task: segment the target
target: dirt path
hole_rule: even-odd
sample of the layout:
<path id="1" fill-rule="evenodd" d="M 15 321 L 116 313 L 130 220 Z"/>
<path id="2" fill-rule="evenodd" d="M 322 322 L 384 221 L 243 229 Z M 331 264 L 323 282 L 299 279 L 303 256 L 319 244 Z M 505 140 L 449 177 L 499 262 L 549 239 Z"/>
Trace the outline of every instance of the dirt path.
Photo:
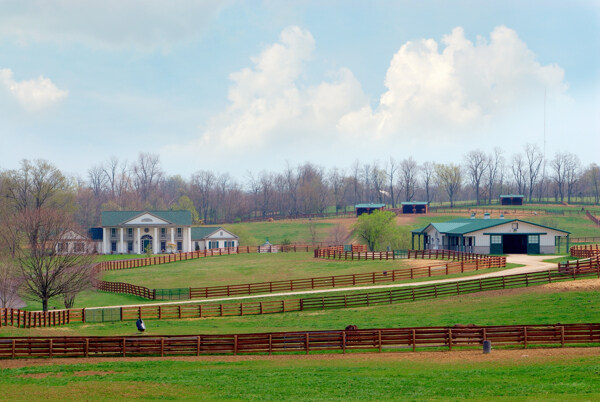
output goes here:
<path id="1" fill-rule="evenodd" d="M 419 282 L 413 282 L 396 284 L 361 286 L 337 288 L 331 288 L 316 290 L 272 293 L 243 296 L 203 299 L 197 299 L 185 301 L 181 301 L 143 304 L 146 306 L 169 305 L 188 304 L 196 304 L 220 302 L 232 300 L 244 300 L 269 297 L 312 295 L 316 294 L 362 290 L 378 290 L 444 283 L 453 283 L 476 279 L 480 279 L 533 272 L 545 271 L 556 267 L 556 263 L 546 263 L 541 260 L 554 258 L 553 255 L 536 256 L 522 255 L 509 255 L 507 258 L 507 263 L 523 264 L 523 267 L 513 268 L 494 272 L 468 276 L 459 278 L 434 280 Z M 88 310 L 110 307 L 125 307 L 128 305 L 120 305 L 116 306 L 90 307 Z"/>

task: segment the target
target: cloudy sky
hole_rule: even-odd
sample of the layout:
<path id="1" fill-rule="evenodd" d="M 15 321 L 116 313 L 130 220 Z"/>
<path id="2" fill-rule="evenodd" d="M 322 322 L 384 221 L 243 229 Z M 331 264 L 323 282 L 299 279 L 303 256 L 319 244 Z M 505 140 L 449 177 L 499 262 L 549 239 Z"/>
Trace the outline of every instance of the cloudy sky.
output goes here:
<path id="1" fill-rule="evenodd" d="M 15 168 L 21 159 L 46 158 L 67 172 L 84 176 L 87 169 L 114 156 L 133 161 L 139 152 L 158 153 L 165 171 L 184 176 L 204 168 L 241 177 L 248 171 L 278 170 L 307 161 L 326 167 L 348 167 L 356 160 L 370 162 L 412 156 L 419 161 L 458 162 L 466 151 L 478 148 L 488 151 L 499 145 L 509 154 L 520 151 L 527 142 L 543 147 L 545 98 L 547 155 L 562 150 L 578 153 L 584 163 L 600 162 L 600 3 L 596 1 L 321 1 L 77 0 L 0 0 L 0 168 Z"/>

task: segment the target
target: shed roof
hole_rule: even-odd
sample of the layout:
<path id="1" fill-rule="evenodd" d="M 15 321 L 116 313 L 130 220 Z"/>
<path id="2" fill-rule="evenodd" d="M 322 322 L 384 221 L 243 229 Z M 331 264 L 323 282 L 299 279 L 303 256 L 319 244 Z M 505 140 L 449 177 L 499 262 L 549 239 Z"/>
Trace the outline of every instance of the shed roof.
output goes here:
<path id="1" fill-rule="evenodd" d="M 506 195 L 500 195 L 500 198 L 524 198 L 524 195 L 510 194 Z"/>
<path id="2" fill-rule="evenodd" d="M 104 211 L 101 215 L 101 223 L 103 227 L 110 226 L 118 226 L 136 217 L 145 213 L 148 213 L 166 221 L 172 224 L 190 226 L 192 222 L 191 212 L 186 210 L 182 211 L 172 211 L 169 210 L 165 211 Z"/>
<path id="3" fill-rule="evenodd" d="M 428 205 L 428 202 L 424 201 L 411 201 L 407 202 L 401 202 L 401 205 Z"/>
<path id="4" fill-rule="evenodd" d="M 355 205 L 355 208 L 380 208 L 385 207 L 386 204 L 370 203 L 366 203 L 362 204 L 359 204 Z"/>
<path id="5" fill-rule="evenodd" d="M 201 240 L 207 237 L 220 230 L 224 231 L 232 235 L 233 237 L 237 238 L 239 237 L 225 229 L 221 227 L 211 227 L 191 227 L 191 236 L 193 241 Z"/>

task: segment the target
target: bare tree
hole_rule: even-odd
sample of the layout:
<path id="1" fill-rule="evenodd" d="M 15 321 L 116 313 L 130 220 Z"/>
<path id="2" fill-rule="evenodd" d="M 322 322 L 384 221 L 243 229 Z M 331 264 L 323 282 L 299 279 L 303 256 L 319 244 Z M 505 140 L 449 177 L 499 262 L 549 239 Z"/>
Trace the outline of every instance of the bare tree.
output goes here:
<path id="1" fill-rule="evenodd" d="M 528 184 L 529 196 L 528 198 L 531 203 L 534 190 L 535 190 L 541 168 L 543 161 L 543 155 L 538 146 L 533 144 L 527 144 L 525 147 L 525 152 L 527 160 Z"/>
<path id="2" fill-rule="evenodd" d="M 134 178 L 133 182 L 136 189 L 143 202 L 148 202 L 152 193 L 155 189 L 163 175 L 163 173 L 160 167 L 159 156 L 155 154 L 144 153 L 140 153 L 137 162 L 134 164 L 132 169 Z"/>
<path id="3" fill-rule="evenodd" d="M 88 179 L 90 187 L 95 197 L 100 197 L 104 191 L 106 187 L 107 182 L 107 177 L 101 165 L 96 165 L 88 169 Z"/>
<path id="4" fill-rule="evenodd" d="M 432 188 L 433 180 L 435 176 L 435 164 L 431 162 L 425 162 L 422 167 L 422 172 L 423 182 L 425 190 L 426 196 L 426 200 L 429 204 L 433 199 Z"/>
<path id="5" fill-rule="evenodd" d="M 328 182 L 331 189 L 336 210 L 336 213 L 341 209 L 343 201 L 344 195 L 344 175 L 343 171 L 341 171 L 334 167 L 329 174 L 329 178 Z"/>
<path id="6" fill-rule="evenodd" d="M 494 191 L 494 187 L 497 181 L 500 172 L 501 172 L 504 159 L 502 155 L 503 152 L 501 148 L 495 147 L 492 154 L 488 158 L 489 162 L 486 171 L 487 187 L 489 204 L 493 203 L 492 202 Z"/>
<path id="7" fill-rule="evenodd" d="M 512 159 L 511 167 L 512 169 L 513 177 L 517 186 L 518 193 L 524 195 L 526 186 L 527 176 L 527 172 L 524 158 L 522 154 L 515 154 Z"/>
<path id="8" fill-rule="evenodd" d="M 575 194 L 576 188 L 577 183 L 579 179 L 580 161 L 577 155 L 569 153 L 567 156 L 565 167 L 565 175 L 567 187 L 567 202 L 570 203 L 571 201 L 571 197 Z"/>
<path id="9" fill-rule="evenodd" d="M 600 204 L 600 168 L 596 163 L 592 163 L 586 170 L 583 175 L 586 180 L 587 181 L 591 191 L 591 194 L 594 198 L 594 202 L 596 205 Z"/>
<path id="10" fill-rule="evenodd" d="M 48 303 L 51 298 L 61 296 L 72 300 L 78 292 L 91 287 L 94 271 L 91 256 L 83 253 L 69 252 L 64 252 L 61 246 L 74 226 L 68 216 L 62 211 L 43 208 L 21 212 L 17 221 L 19 238 L 27 240 L 28 246 L 24 246 L 25 242 L 19 241 L 18 260 L 25 294 L 32 298 L 41 302 L 44 311 L 48 311 Z"/>
<path id="11" fill-rule="evenodd" d="M 453 164 L 436 164 L 435 167 L 437 180 L 439 181 L 440 186 L 442 186 L 446 191 L 450 200 L 451 208 L 454 206 L 454 200 L 457 193 L 460 189 L 462 182 L 462 175 L 461 171 L 460 166 Z"/>
<path id="12" fill-rule="evenodd" d="M 405 194 L 405 201 L 411 201 L 414 197 L 418 174 L 418 166 L 415 160 L 411 157 L 407 158 L 409 159 L 404 159 L 400 164 L 400 170 L 401 180 L 403 184 L 402 186 L 404 190 Z"/>
<path id="13" fill-rule="evenodd" d="M 0 258 L 0 308 L 18 308 L 21 301 L 18 295 L 19 289 L 22 283 L 22 279 L 18 267 L 14 264 L 12 259 L 6 258 Z"/>
<path id="14" fill-rule="evenodd" d="M 469 179 L 475 190 L 476 200 L 476 204 L 480 206 L 480 190 L 481 182 L 483 178 L 484 174 L 488 167 L 490 163 L 488 158 L 483 151 L 479 150 L 474 150 L 466 154 L 465 159 L 465 165 Z"/>
<path id="15" fill-rule="evenodd" d="M 392 156 L 390 157 L 387 164 L 386 175 L 388 179 L 388 183 L 389 195 L 391 200 L 391 204 L 392 208 L 396 208 L 395 187 L 395 178 L 399 168 L 397 163 Z"/>
<path id="16" fill-rule="evenodd" d="M 564 200 L 564 186 L 566 178 L 565 169 L 567 155 L 561 152 L 557 152 L 551 162 L 552 169 L 555 171 L 553 177 L 555 185 L 556 193 L 560 198 L 561 204 Z M 555 199 L 556 201 L 556 195 Z"/>

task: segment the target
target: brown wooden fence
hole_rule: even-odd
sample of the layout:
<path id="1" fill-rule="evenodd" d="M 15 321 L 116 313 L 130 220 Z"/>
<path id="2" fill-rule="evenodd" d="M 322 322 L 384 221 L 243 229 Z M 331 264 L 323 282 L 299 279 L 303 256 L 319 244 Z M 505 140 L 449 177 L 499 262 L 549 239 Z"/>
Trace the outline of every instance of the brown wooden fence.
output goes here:
<path id="1" fill-rule="evenodd" d="M 419 278 L 448 275 L 485 269 L 506 266 L 506 258 L 444 250 L 409 251 L 408 256 L 414 258 L 446 258 L 461 261 L 447 264 L 433 264 L 428 266 L 371 272 L 365 273 L 318 277 L 254 283 L 194 288 L 189 288 L 188 299 L 236 296 L 280 292 L 289 292 L 325 288 L 388 283 Z M 99 290 L 117 293 L 131 294 L 153 300 L 160 299 L 160 294 L 157 290 L 122 282 L 112 282 L 100 281 L 97 286 Z M 338 252 L 336 248 L 332 247 L 327 249 L 314 249 L 315 257 L 339 259 L 343 257 L 350 260 L 354 256 L 365 258 L 379 260 L 395 259 L 393 252 L 384 253 Z"/>
<path id="2" fill-rule="evenodd" d="M 593 215 L 591 214 L 589 210 L 586 210 L 586 217 L 598 226 L 600 226 L 600 220 Z"/>
<path id="3" fill-rule="evenodd" d="M 378 252 L 370 252 L 340 251 L 333 247 L 315 249 L 314 254 L 315 258 L 325 258 L 330 259 L 358 261 L 373 260 L 417 259 L 447 259 L 455 261 L 484 260 L 491 261 L 498 266 L 505 266 L 506 262 L 506 257 L 502 256 L 492 256 L 485 254 L 470 253 L 450 250 L 402 250 Z"/>
<path id="4" fill-rule="evenodd" d="M 597 245 L 582 245 L 572 246 L 570 249 L 570 256 L 577 258 L 591 258 L 600 256 L 600 245 L 596 244 Z"/>
<path id="5" fill-rule="evenodd" d="M 487 278 L 399 288 L 362 293 L 310 297 L 293 299 L 228 303 L 151 305 L 128 306 L 120 307 L 113 321 L 142 319 L 173 319 L 215 317 L 271 314 L 278 313 L 332 309 L 364 307 L 384 304 L 399 303 L 479 292 L 532 286 L 561 281 L 600 277 L 600 260 L 590 260 L 587 264 L 572 262 L 559 265 L 558 269 L 547 271 L 502 276 Z M 62 311 L 66 311 L 66 320 L 54 322 L 50 320 L 40 321 L 31 318 L 40 313 L 9 309 L 0 309 L 0 326 L 7 325 L 25 327 L 34 327 L 48 325 L 60 325 L 71 322 L 91 322 L 86 317 L 92 314 L 89 310 L 102 310 L 102 308 L 64 310 L 52 312 L 60 315 Z"/>
<path id="6" fill-rule="evenodd" d="M 600 237 L 578 237 L 576 238 L 570 238 L 570 242 L 575 243 L 589 243 L 600 242 Z"/>
<path id="7" fill-rule="evenodd" d="M 417 349 L 446 347 L 450 350 L 463 347 L 477 347 L 487 340 L 495 346 L 521 346 L 525 348 L 532 346 L 571 346 L 600 343 L 600 323 L 583 323 L 577 324 L 489 326 L 426 327 L 290 332 L 214 335 L 192 335 L 84 337 L 22 337 L 0 338 L 0 358 L 5 359 L 26 357 L 30 358 L 123 356 L 149 355 L 164 356 L 216 354 L 262 354 L 332 351 L 346 352 L 355 350 L 372 351 L 417 351 Z"/>

